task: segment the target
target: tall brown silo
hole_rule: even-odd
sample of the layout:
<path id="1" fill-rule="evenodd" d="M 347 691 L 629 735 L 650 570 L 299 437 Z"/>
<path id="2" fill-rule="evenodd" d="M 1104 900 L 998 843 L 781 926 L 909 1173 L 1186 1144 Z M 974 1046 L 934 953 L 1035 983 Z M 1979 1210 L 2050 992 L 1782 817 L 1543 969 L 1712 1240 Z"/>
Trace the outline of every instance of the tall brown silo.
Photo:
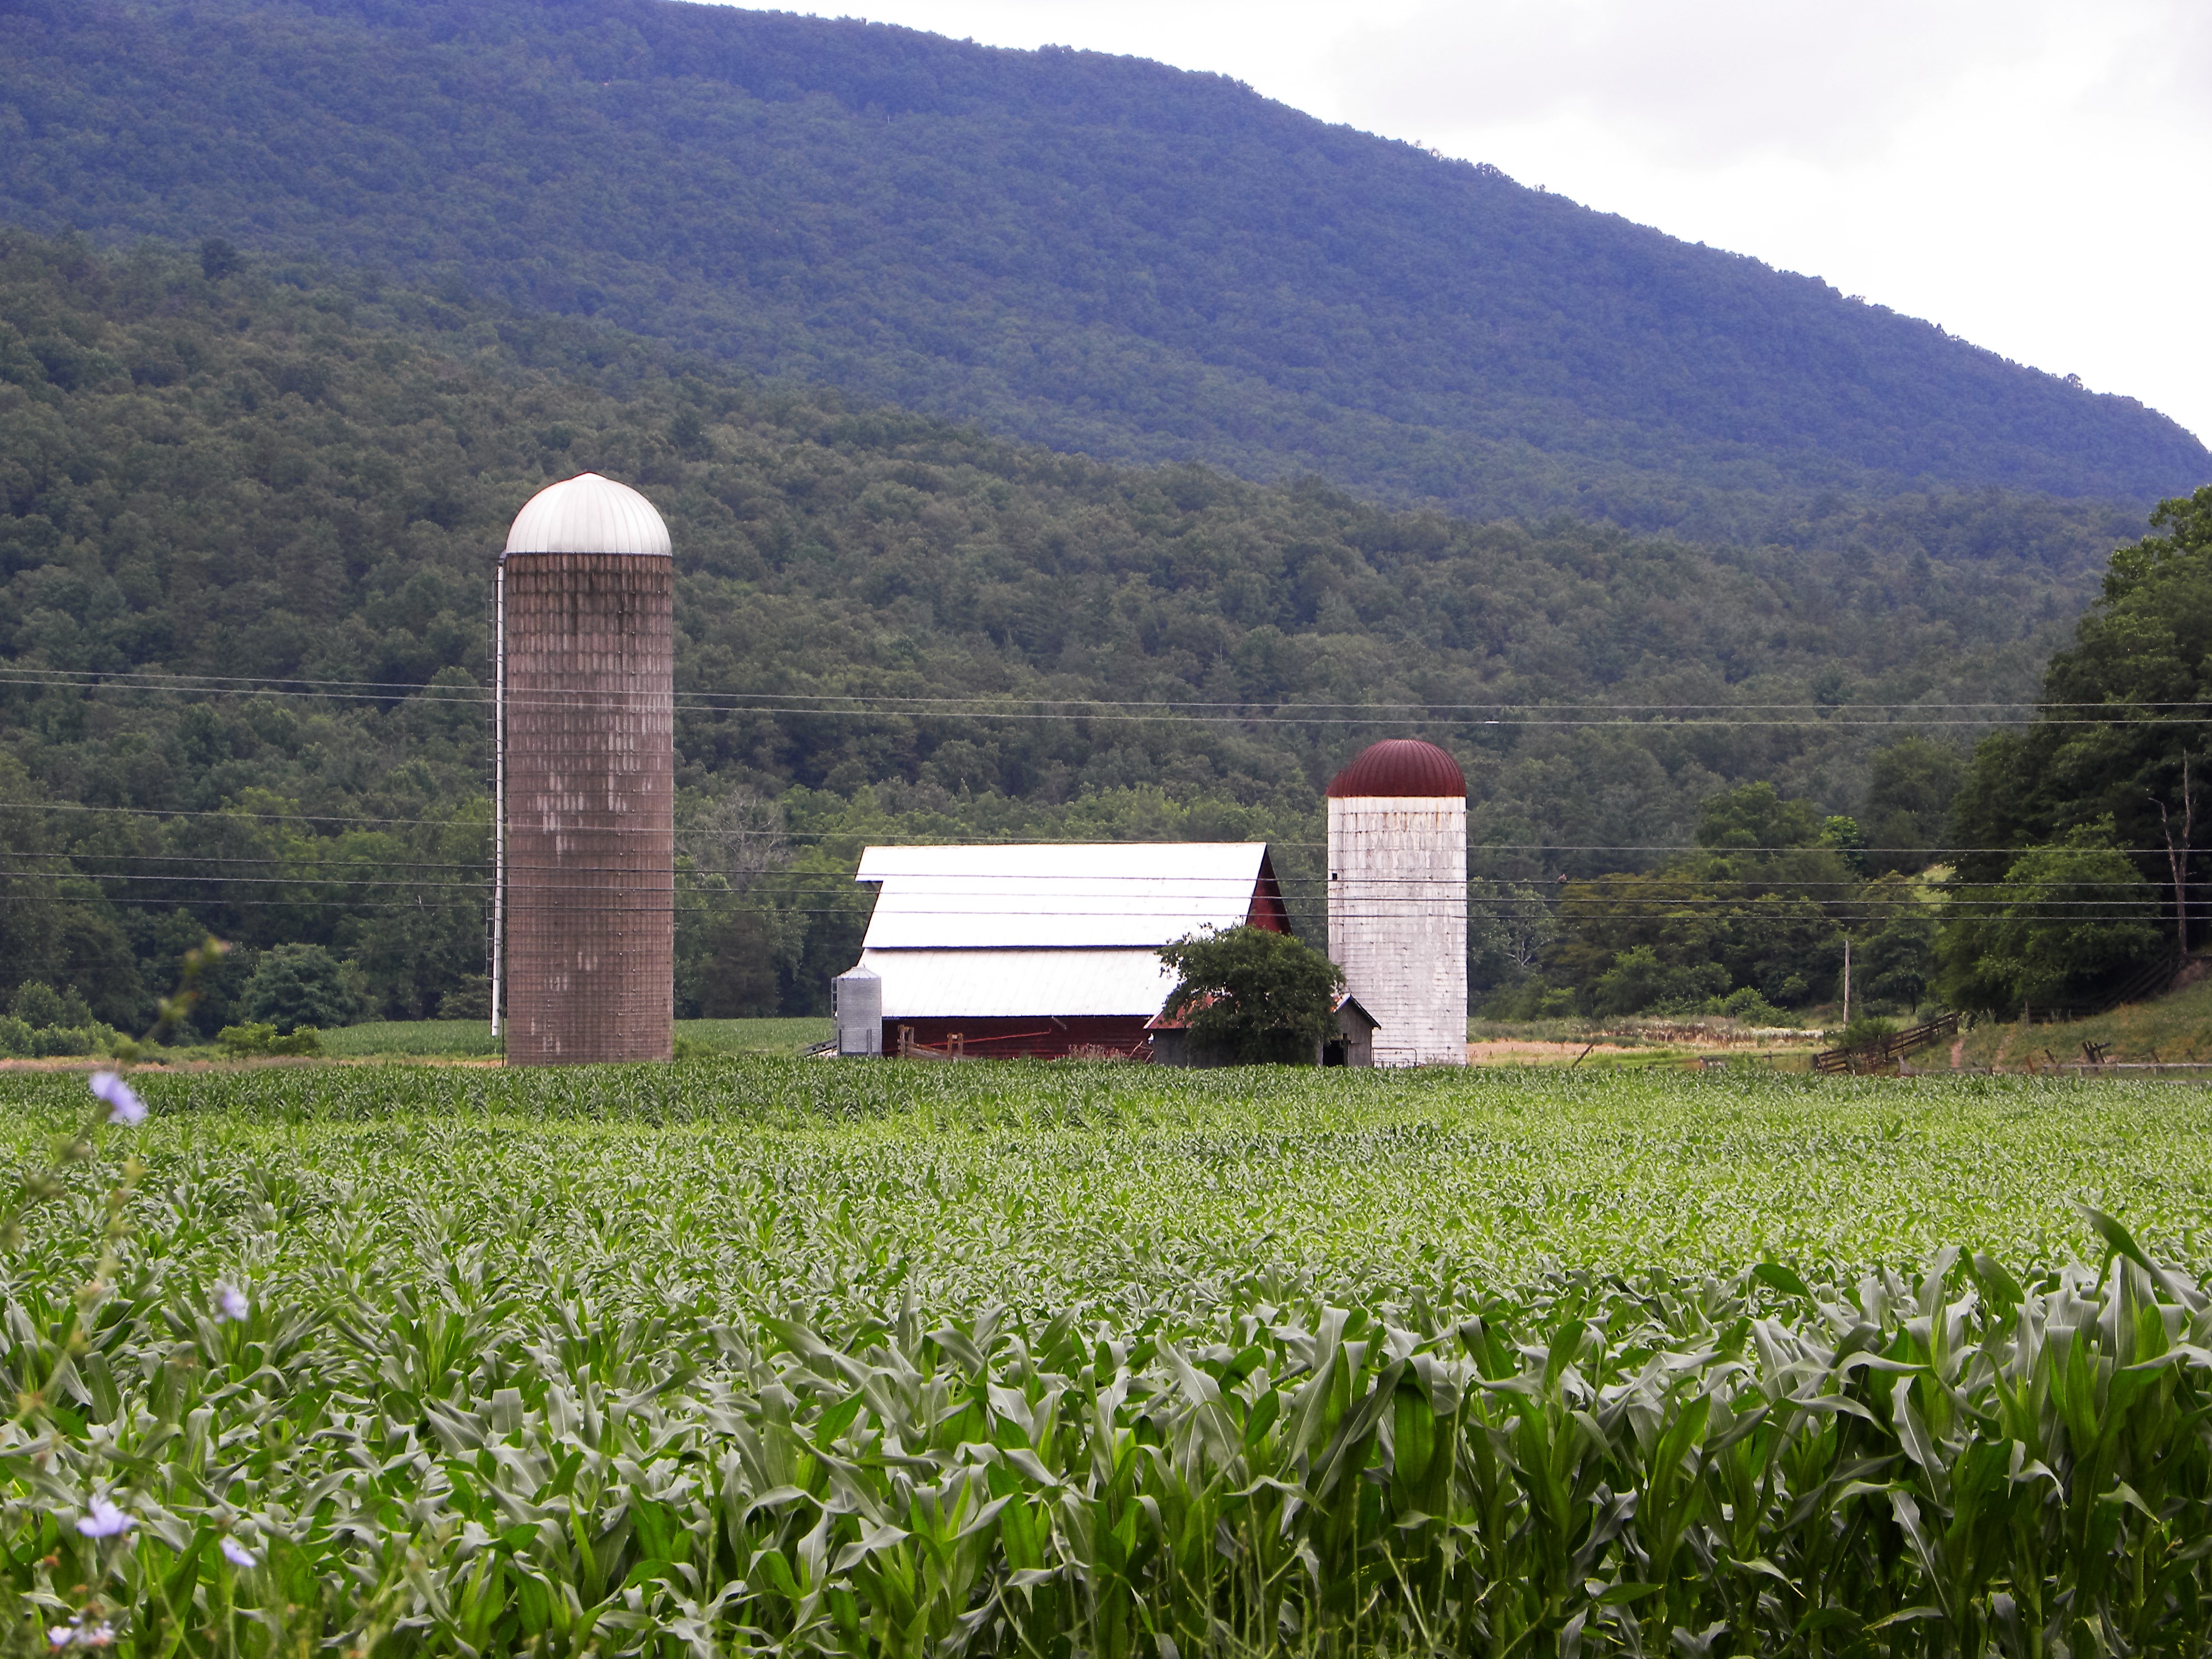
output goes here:
<path id="1" fill-rule="evenodd" d="M 540 491 L 515 519 L 499 567 L 499 856 L 495 909 L 495 1009 L 503 1005 L 509 1066 L 670 1059 L 672 1042 L 673 878 L 672 558 L 667 526 L 641 494 L 588 472 Z"/>

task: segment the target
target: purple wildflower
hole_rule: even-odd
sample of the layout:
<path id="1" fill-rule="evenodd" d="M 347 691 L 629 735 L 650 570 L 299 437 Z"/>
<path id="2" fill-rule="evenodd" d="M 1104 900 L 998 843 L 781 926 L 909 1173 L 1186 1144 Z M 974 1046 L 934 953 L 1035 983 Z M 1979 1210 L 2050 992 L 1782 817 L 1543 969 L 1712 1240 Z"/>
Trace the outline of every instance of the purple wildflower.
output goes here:
<path id="1" fill-rule="evenodd" d="M 129 1126 L 142 1123 L 148 1114 L 143 1102 L 118 1073 L 104 1071 L 93 1074 L 89 1085 L 91 1091 L 111 1108 L 109 1123 Z"/>
<path id="2" fill-rule="evenodd" d="M 135 1518 L 126 1514 L 105 1497 L 95 1497 L 89 1504 L 88 1514 L 76 1522 L 77 1530 L 88 1538 L 102 1539 L 118 1536 L 126 1532 L 137 1524 Z"/>
<path id="3" fill-rule="evenodd" d="M 234 1537 L 227 1535 L 221 1540 L 220 1547 L 222 1553 L 234 1566 L 249 1570 L 258 1565 L 259 1558 Z"/>
<path id="4" fill-rule="evenodd" d="M 241 1291 L 226 1283 L 218 1282 L 214 1289 L 213 1302 L 218 1321 L 245 1322 L 250 1312 L 248 1299 Z"/>

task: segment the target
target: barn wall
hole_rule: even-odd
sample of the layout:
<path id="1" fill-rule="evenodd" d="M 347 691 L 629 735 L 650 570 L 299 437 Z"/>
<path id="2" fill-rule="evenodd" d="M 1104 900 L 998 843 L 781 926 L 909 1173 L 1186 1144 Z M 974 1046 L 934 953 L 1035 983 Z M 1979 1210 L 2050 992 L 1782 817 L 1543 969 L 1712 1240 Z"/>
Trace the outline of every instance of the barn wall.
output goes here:
<path id="1" fill-rule="evenodd" d="M 1245 919 L 1246 925 L 1286 935 L 1293 933 L 1287 908 L 1273 867 L 1270 855 L 1263 851 L 1254 892 Z"/>
<path id="2" fill-rule="evenodd" d="M 1379 1066 L 1465 1063 L 1467 986 L 1466 802 L 1446 797 L 1352 797 L 1328 800 L 1330 957 L 1346 970 L 1346 989 L 1380 1023 L 1373 1040 L 1374 1063 Z"/>
<path id="3" fill-rule="evenodd" d="M 945 1054 L 951 1034 L 962 1033 L 968 1058 L 1065 1058 L 1079 1050 L 1097 1048 L 1139 1060 L 1149 1060 L 1148 1015 L 1127 1016 L 976 1018 L 887 1018 L 884 1023 L 883 1054 L 896 1057 L 900 1052 L 900 1028 L 910 1028 L 916 1043 Z"/>

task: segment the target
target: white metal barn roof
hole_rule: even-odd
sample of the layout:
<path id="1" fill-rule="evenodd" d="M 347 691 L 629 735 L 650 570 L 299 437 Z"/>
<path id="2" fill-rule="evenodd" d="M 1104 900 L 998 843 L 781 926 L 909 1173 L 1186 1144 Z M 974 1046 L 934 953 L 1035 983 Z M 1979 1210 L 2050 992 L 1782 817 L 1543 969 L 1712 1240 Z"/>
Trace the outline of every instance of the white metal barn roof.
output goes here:
<path id="1" fill-rule="evenodd" d="M 542 489 L 526 505 L 513 523 L 505 551 L 511 554 L 548 553 L 591 553 L 672 556 L 672 543 L 665 521 L 646 497 L 633 489 L 595 473 L 587 472 Z"/>
<path id="2" fill-rule="evenodd" d="M 1128 1016 L 1157 1016 L 1177 981 L 1150 949 L 1104 949 L 864 951 L 860 964 L 881 977 L 884 1018 Z"/>
<path id="3" fill-rule="evenodd" d="M 1267 849 L 1264 842 L 868 848 L 855 879 L 882 885 L 864 942 L 864 960 L 885 977 L 886 1015 L 891 1007 L 890 971 L 876 952 L 1133 949 L 1146 952 L 1208 926 L 1224 929 L 1243 924 L 1249 915 Z"/>

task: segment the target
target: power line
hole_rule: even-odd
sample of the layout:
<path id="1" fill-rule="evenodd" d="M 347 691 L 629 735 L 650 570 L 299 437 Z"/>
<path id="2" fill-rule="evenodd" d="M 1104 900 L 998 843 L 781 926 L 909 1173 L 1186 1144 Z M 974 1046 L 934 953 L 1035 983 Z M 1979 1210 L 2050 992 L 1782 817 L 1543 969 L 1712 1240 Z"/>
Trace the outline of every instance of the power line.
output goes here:
<path id="1" fill-rule="evenodd" d="M 245 823 L 333 823 L 356 827 L 369 825 L 409 825 L 450 829 L 468 827 L 469 821 L 462 817 L 436 818 L 401 817 L 358 814 L 276 813 L 234 808 L 195 809 L 118 805 L 76 802 L 0 801 L 0 812 L 21 810 L 56 812 L 108 813 L 160 818 L 219 818 Z M 481 822 L 484 833 L 489 835 L 491 825 L 489 817 Z M 489 797 L 471 794 L 468 799 L 484 800 Z"/>
<path id="2" fill-rule="evenodd" d="M 1256 702 L 1253 701 L 1069 698 L 1009 692 L 954 696 L 888 692 L 808 694 L 781 690 L 754 692 L 677 692 L 678 698 L 709 699 L 774 698 L 786 702 L 886 702 L 945 706 L 976 706 L 1009 702 L 1121 708 L 1238 710 L 1255 707 L 1322 710 L 1416 710 L 1438 712 L 1575 710 L 1618 712 L 1706 712 L 1717 710 L 1820 710 L 1845 706 L 1872 710 L 2135 708 L 2212 709 L 2212 700 L 2130 700 L 2124 704 L 2057 702 L 2033 698 L 1978 702 L 1852 702 L 1847 706 L 1808 702 L 1650 703 L 1583 702 L 1440 703 L 1364 701 L 1357 702 Z M 301 677 L 235 677 L 158 674 L 151 671 L 16 670 L 0 666 L 0 675 L 28 674 L 72 678 L 33 683 L 135 685 L 141 681 L 151 683 L 139 689 L 259 686 L 393 690 L 489 702 L 491 693 L 482 686 L 446 687 L 429 683 L 316 679 Z M 599 693 L 545 693 L 549 701 Z"/>
<path id="3" fill-rule="evenodd" d="M 1704 853 L 1717 856 L 1771 856 L 1824 850 L 1850 854 L 1925 857 L 1935 862 L 1965 855 L 2016 854 L 2031 849 L 1962 846 L 1824 848 L 1711 848 L 1700 843 L 1600 843 L 1484 842 L 1468 843 L 1468 856 L 1502 853 L 1621 854 Z M 450 829 L 471 827 L 463 817 L 428 818 L 349 814 L 273 813 L 234 808 L 193 809 L 114 805 L 75 802 L 0 801 L 0 813 L 15 811 L 114 814 L 158 818 L 217 818 L 246 823 L 331 823 L 356 827 L 397 825 Z M 787 842 L 842 842 L 897 847 L 1204 845 L 1218 843 L 1197 840 L 1170 842 L 1103 841 L 1090 834 L 1079 837 L 970 835 L 953 838 L 900 833 L 895 824 L 860 830 L 778 830 L 775 837 Z M 1326 849 L 1328 842 L 1272 838 L 1249 844 L 1292 849 Z M 646 826 L 613 825 L 590 829 L 593 836 L 659 834 Z M 2129 854 L 2166 856 L 2174 850 L 2161 845 L 2112 848 Z M 870 839 L 884 833 L 900 836 L 895 842 Z M 480 826 L 487 836 L 492 828 L 488 817 Z"/>
<path id="4" fill-rule="evenodd" d="M 1646 920 L 1663 916 L 1695 916 L 1721 923 L 1741 918 L 1837 925 L 1890 921 L 1899 915 L 1897 908 L 1849 903 L 1814 905 L 1812 915 L 1759 918 L 1739 899 L 1717 897 L 1704 900 L 1633 902 L 1611 907 L 1589 919 Z M 2162 913 L 2157 895 L 2121 908 L 2105 900 L 2043 899 L 2021 894 L 2013 897 L 1953 900 L 1942 915 L 1968 919 L 2022 918 L 2066 915 L 2082 921 L 2155 921 Z M 720 890 L 645 884 L 627 890 L 604 886 L 580 891 L 572 883 L 510 883 L 508 892 L 561 894 L 565 911 L 641 913 L 659 908 L 619 900 L 623 893 L 672 896 L 669 902 L 744 898 L 748 895 Z M 481 902 L 489 896 L 490 883 L 307 880 L 288 884 L 301 889 L 395 890 L 415 893 L 418 908 L 430 894 L 460 896 Z M 1188 927 L 1214 926 L 1180 908 L 1150 910 L 1118 906 L 1103 909 L 1055 908 L 1030 919 L 1044 921 L 1164 921 Z M 282 897 L 259 899 L 218 898 L 209 908 L 404 908 L 404 904 L 375 905 L 302 890 Z M 859 903 L 843 906 L 755 904 L 748 914 L 861 916 L 870 913 Z M 1400 911 L 1386 899 L 1332 903 L 1329 914 L 1341 917 L 1389 916 Z M 897 920 L 935 916 L 975 921 L 980 914 L 973 908 L 901 906 L 891 915 Z M 202 878 L 194 885 L 277 885 L 256 877 Z M 1058 949 L 1150 948 L 1079 940 L 1075 945 L 1007 948 Z M 167 877 L 120 877 L 122 881 L 172 882 Z M 3 896 L 0 902 L 33 902 L 25 896 Z M 1515 913 L 1523 916 L 1548 913 L 1550 906 Z M 981 913 L 1001 920 L 1006 913 Z M 0 877 L 22 872 L 0 870 Z"/>
<path id="5" fill-rule="evenodd" d="M 489 871 L 489 859 L 465 861 L 389 859 L 331 860 L 302 869 L 283 855 L 235 856 L 188 853 L 18 850 L 10 855 L 76 866 L 87 860 L 227 868 L 243 866 L 275 869 L 278 873 L 264 877 L 200 877 L 188 871 L 125 876 L 100 870 L 0 870 L 0 874 L 61 878 L 198 881 L 232 880 L 324 882 L 328 870 Z M 1030 886 L 1064 882 L 1081 888 L 1125 882 L 1241 893 L 1250 885 L 1249 877 L 1110 872 L 1088 870 L 1074 873 L 1026 872 L 996 879 L 987 876 L 895 875 L 880 879 L 896 882 L 921 881 L 934 896 L 1000 896 L 1010 881 Z M 1609 872 L 1570 883 L 1574 896 L 1600 887 L 1610 902 L 1635 896 L 1620 885 L 1630 882 L 1644 890 L 1673 887 L 1682 892 L 1723 888 L 1784 896 L 1830 891 L 1856 894 L 1870 884 L 1863 877 L 1827 880 L 1770 876 L 1726 878 L 1662 871 L 1654 872 Z M 843 891 L 875 884 L 854 878 L 766 868 L 746 874 L 746 882 L 773 883 L 778 890 L 811 890 Z M 630 873 L 631 866 L 562 861 L 541 865 L 517 862 L 512 867 L 558 871 L 574 875 Z M 1361 887 L 1401 886 L 1425 890 L 1455 883 L 1436 876 L 1360 877 Z M 1293 873 L 1275 875 L 1278 888 L 1302 891 L 1332 888 L 1337 877 Z M 1942 895 L 2003 888 L 2002 881 L 1942 884 Z M 2075 888 L 2133 888 L 2138 882 L 2065 878 L 2063 884 Z M 1056 843 L 1103 848 L 1207 843 Z M 1673 902 L 1674 895 L 1655 890 L 1644 902 Z M 687 872 L 692 879 L 720 876 L 720 871 Z M 1469 875 L 1468 884 L 1490 878 Z M 1917 902 L 1900 896 L 1899 905 Z"/>
<path id="6" fill-rule="evenodd" d="M 1902 892 L 1893 897 L 1866 880 L 1799 881 L 1768 878 L 1713 878 L 1664 874 L 1620 874 L 1546 884 L 1513 884 L 1538 890 L 1486 896 L 1501 901 L 1558 902 L 1584 898 L 1612 908 L 1627 902 L 1661 906 L 1706 900 L 1717 890 L 1729 902 L 1751 902 L 1765 897 L 1796 898 L 1816 893 L 1843 894 L 1888 910 L 1958 902 L 1960 896 L 2017 892 L 2003 880 L 1940 884 L 1924 897 Z M 129 862 L 182 862 L 198 867 L 183 870 L 126 871 L 0 866 L 0 876 L 48 880 L 165 882 L 184 885 L 225 883 L 334 884 L 347 879 L 337 872 L 453 871 L 489 878 L 490 862 L 343 860 L 318 868 L 264 859 L 177 859 L 102 855 Z M 902 908 L 915 896 L 934 899 L 1040 899 L 1115 887 L 1168 887 L 1163 899 L 1243 898 L 1252 890 L 1249 878 L 1085 872 L 1066 876 L 1023 875 L 996 881 L 986 876 L 933 880 L 895 891 L 892 902 Z M 661 866 L 702 892 L 738 891 L 756 886 L 775 890 L 850 893 L 875 902 L 878 883 L 836 874 L 766 870 L 747 875 L 743 887 L 708 884 L 728 880 L 718 872 L 677 869 Z M 1460 890 L 1486 878 L 1421 876 L 1340 878 L 1294 874 L 1277 878 L 1276 890 L 1315 897 L 1358 889 L 1399 888 L 1419 896 Z M 569 877 L 635 875 L 642 872 L 629 864 L 510 861 L 512 871 Z M 2169 890 L 2172 882 L 2060 877 L 2050 884 L 2075 890 Z M 404 885 L 451 889 L 480 883 L 406 878 Z M 267 870 L 270 873 L 203 874 L 198 868 L 235 869 L 241 866 Z M 68 861 L 70 854 L 16 853 L 11 856 Z M 398 884 L 398 876 L 378 874 L 374 884 Z M 2192 889 L 2208 884 L 2201 878 L 2184 884 Z"/>
<path id="7" fill-rule="evenodd" d="M 1444 704 L 1240 703 L 1097 700 L 1044 696 L 939 698 L 902 695 L 678 692 L 665 703 L 653 696 L 644 707 L 684 712 L 834 719 L 917 719 L 935 716 L 1002 722 L 1356 726 L 1409 728 L 1436 725 L 1519 730 L 1573 729 L 1875 729 L 1901 726 L 1986 727 L 1993 726 L 2171 726 L 2212 722 L 2212 703 L 2053 704 L 2026 700 L 2002 703 L 1823 704 Z M 206 683 L 148 677 L 63 678 L 0 669 L 0 684 L 84 690 L 132 690 L 182 696 L 292 696 L 339 701 L 490 706 L 493 694 L 483 689 L 368 682 L 264 682 Z M 635 710 L 641 700 L 596 692 L 516 691 L 510 687 L 507 707 L 587 713 Z M 2106 714 L 2060 719 L 2047 710 L 2171 708 L 2170 717 Z M 1728 715 L 1730 710 L 1790 711 L 1802 718 L 1747 719 Z M 1661 718 L 1562 718 L 1559 710 L 1597 710 L 1616 716 L 1642 714 Z M 1881 720 L 1843 718 L 1844 708 L 1891 714 Z M 2014 717 L 1967 711 L 2027 710 Z M 404 689 L 410 695 L 394 699 L 388 692 Z"/>

